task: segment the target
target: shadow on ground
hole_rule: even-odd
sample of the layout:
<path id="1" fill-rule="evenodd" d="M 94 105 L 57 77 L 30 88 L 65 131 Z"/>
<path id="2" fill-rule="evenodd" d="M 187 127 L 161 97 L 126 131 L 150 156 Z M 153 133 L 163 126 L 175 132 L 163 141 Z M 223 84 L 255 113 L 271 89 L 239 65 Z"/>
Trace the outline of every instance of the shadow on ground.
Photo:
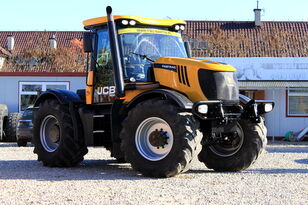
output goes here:
<path id="1" fill-rule="evenodd" d="M 144 177 L 143 177 L 132 170 L 130 164 L 120 164 L 113 160 L 87 160 L 83 161 L 80 165 L 72 168 L 56 168 L 44 167 L 41 162 L 33 160 L 12 160 L 8 161 L 0 161 L 0 179 L 26 179 L 33 180 L 52 181 L 75 180 L 112 180 L 116 179 L 129 180 L 136 180 L 149 179 Z"/>
<path id="2" fill-rule="evenodd" d="M 304 146 L 288 147 L 280 147 L 278 146 L 276 147 L 272 146 L 274 147 L 268 147 L 266 148 L 267 152 L 272 153 L 308 153 L 308 146 Z"/>
<path id="3" fill-rule="evenodd" d="M 293 160 L 297 163 L 302 164 L 308 164 L 308 159 L 306 158 L 307 159 L 303 159 Z"/>

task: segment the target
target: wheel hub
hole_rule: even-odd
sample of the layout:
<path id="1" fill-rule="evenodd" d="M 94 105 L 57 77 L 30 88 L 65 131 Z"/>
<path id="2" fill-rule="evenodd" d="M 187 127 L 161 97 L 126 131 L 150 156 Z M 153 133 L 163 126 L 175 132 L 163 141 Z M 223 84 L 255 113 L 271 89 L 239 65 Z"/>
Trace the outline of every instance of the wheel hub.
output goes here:
<path id="1" fill-rule="evenodd" d="M 160 130 L 156 129 L 156 130 L 150 133 L 149 137 L 149 141 L 152 146 L 157 147 L 158 150 L 160 147 L 165 148 L 163 147 L 169 143 L 167 142 L 169 138 L 167 135 L 167 132 L 165 131 L 161 128 Z"/>
<path id="2" fill-rule="evenodd" d="M 59 124 L 59 122 L 55 116 L 51 115 L 47 115 L 42 121 L 40 128 L 40 139 L 42 147 L 48 152 L 52 152 L 56 151 L 60 144 L 61 136 L 61 130 Z"/>
<path id="3" fill-rule="evenodd" d="M 238 123 L 234 131 L 232 132 L 227 132 L 221 133 L 219 138 L 213 143 L 208 147 L 216 154 L 216 155 L 224 157 L 228 157 L 233 155 L 238 152 L 241 148 L 244 140 L 244 134 L 239 124 Z"/>
<path id="4" fill-rule="evenodd" d="M 56 123 L 55 125 L 51 127 L 49 132 L 50 138 L 50 139 L 53 143 L 57 143 L 59 141 L 60 135 L 59 130 L 60 132 L 59 127 Z"/>
<path id="5" fill-rule="evenodd" d="M 135 137 L 135 141 L 136 147 L 141 156 L 151 161 L 156 161 L 160 160 L 164 158 L 168 155 L 172 148 L 173 144 L 173 133 L 171 128 L 167 122 L 161 118 L 157 117 L 149 117 L 140 123 L 136 131 Z"/>

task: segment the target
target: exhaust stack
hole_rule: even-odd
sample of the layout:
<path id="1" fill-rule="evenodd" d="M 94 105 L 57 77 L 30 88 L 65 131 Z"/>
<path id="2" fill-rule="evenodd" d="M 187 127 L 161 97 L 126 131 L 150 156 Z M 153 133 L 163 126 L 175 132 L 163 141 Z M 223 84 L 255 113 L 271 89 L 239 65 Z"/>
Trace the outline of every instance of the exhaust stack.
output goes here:
<path id="1" fill-rule="evenodd" d="M 112 9 L 109 5 L 106 8 L 108 23 L 107 21 L 109 37 L 111 53 L 112 57 L 112 62 L 114 69 L 115 83 L 116 89 L 116 93 L 117 97 L 124 97 L 125 93 L 124 92 L 124 87 L 123 70 L 122 66 L 121 61 L 119 46 L 115 24 L 112 14 Z"/>

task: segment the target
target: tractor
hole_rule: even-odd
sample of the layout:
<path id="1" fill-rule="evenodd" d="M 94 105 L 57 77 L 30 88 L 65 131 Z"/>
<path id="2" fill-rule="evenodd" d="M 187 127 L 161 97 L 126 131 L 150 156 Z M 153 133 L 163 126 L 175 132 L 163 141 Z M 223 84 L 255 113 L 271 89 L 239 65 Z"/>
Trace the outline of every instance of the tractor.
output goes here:
<path id="1" fill-rule="evenodd" d="M 35 102 L 34 129 L 34 151 L 44 166 L 55 167 L 70 167 L 79 164 L 87 152 L 87 146 L 104 146 L 118 162 L 130 163 L 134 170 L 147 177 L 171 177 L 188 170 L 193 161 L 198 158 L 207 168 L 219 171 L 239 171 L 244 170 L 254 163 L 266 145 L 266 130 L 263 115 L 273 109 L 275 103 L 268 101 L 256 101 L 240 94 L 234 66 L 191 57 L 189 44 L 183 41 L 181 35 L 186 25 L 185 21 L 169 19 L 154 19 L 128 15 L 112 15 L 112 8 L 108 6 L 106 10 L 107 16 L 87 20 L 83 22 L 86 31 L 83 37 L 84 51 L 87 55 L 87 69 L 86 88 L 76 92 L 61 90 L 49 90 L 41 94 Z"/>

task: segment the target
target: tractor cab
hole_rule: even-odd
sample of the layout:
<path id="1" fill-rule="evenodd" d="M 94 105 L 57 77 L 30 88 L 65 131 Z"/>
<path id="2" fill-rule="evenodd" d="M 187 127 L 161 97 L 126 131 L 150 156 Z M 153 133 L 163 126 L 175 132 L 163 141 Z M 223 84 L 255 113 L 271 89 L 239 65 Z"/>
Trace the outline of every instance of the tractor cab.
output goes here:
<path id="1" fill-rule="evenodd" d="M 122 65 L 123 79 L 125 84 L 130 84 L 151 82 L 155 82 L 153 68 L 154 62 L 161 57 L 188 57 L 185 45 L 181 37 L 181 33 L 185 28 L 185 21 L 166 19 L 152 19 L 135 16 L 119 15 L 114 16 L 120 59 Z M 108 29 L 108 22 L 106 17 L 101 17 L 87 20 L 83 22 L 86 29 L 92 32 L 86 33 L 84 42 L 93 45 L 84 47 L 93 47 L 87 51 L 92 52 L 92 61 L 88 78 L 93 78 L 93 84 L 87 89 L 91 94 L 93 91 L 93 97 L 87 97 L 87 104 L 114 101 L 116 91 L 115 86 L 110 41 Z"/>

